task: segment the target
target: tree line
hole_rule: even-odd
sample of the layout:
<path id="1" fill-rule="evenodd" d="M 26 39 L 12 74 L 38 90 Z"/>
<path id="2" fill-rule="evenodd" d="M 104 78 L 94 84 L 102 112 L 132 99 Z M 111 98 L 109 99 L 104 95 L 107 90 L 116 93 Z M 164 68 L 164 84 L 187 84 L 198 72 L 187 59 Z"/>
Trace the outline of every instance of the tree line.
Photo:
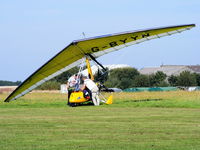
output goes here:
<path id="1" fill-rule="evenodd" d="M 192 73 L 188 71 L 184 71 L 182 72 L 178 75 L 174 75 L 168 76 L 164 73 L 161 71 L 157 71 L 156 73 L 148 75 L 140 74 L 138 70 L 130 67 L 131 68 L 123 68 L 115 69 L 111 70 L 109 74 L 108 79 L 105 83 L 106 86 L 111 87 L 115 87 L 123 89 L 135 87 L 158 87 L 177 86 L 182 86 L 186 87 L 191 86 L 200 86 L 200 74 L 194 73 Z"/>
<path id="2" fill-rule="evenodd" d="M 13 81 L 0 80 L 0 86 L 17 86 L 21 84 L 21 81 L 11 82 Z"/>
<path id="3" fill-rule="evenodd" d="M 122 89 L 130 88 L 135 87 L 157 87 L 178 86 L 182 86 L 186 87 L 191 86 L 200 86 L 200 74 L 194 73 L 192 73 L 188 71 L 184 71 L 182 72 L 178 75 L 174 75 L 168 76 L 164 73 L 161 71 L 159 71 L 154 74 L 147 75 L 141 74 L 140 73 L 137 69 L 129 67 L 125 68 L 121 68 L 113 69 L 102 74 L 101 72 L 97 72 L 95 75 L 95 81 L 99 81 L 103 83 L 104 83 L 105 86 L 110 87 L 114 87 Z M 45 90 L 55 90 L 60 88 L 60 84 L 66 84 L 68 79 L 79 71 L 79 67 L 75 67 L 48 81 L 43 84 L 36 89 Z M 16 86 L 21 84 L 21 81 L 16 81 L 16 82 L 0 80 L 0 86 Z"/>
<path id="4" fill-rule="evenodd" d="M 121 68 L 113 69 L 103 74 L 102 74 L 98 72 L 95 74 L 95 80 L 97 81 L 101 81 L 105 86 L 110 87 L 114 87 L 122 89 L 130 88 L 135 87 L 157 87 L 178 86 L 182 86 L 186 87 L 191 86 L 200 86 L 200 74 L 194 73 L 192 73 L 188 71 L 184 71 L 182 72 L 178 75 L 174 75 L 168 76 L 164 73 L 161 71 L 159 71 L 154 74 L 147 75 L 141 74 L 140 73 L 137 69 L 129 67 L 125 68 Z M 78 72 L 79 68 L 75 67 L 48 81 L 42 85 L 38 87 L 38 89 L 47 90 L 59 89 L 60 88 L 60 84 L 66 84 L 69 77 Z"/>

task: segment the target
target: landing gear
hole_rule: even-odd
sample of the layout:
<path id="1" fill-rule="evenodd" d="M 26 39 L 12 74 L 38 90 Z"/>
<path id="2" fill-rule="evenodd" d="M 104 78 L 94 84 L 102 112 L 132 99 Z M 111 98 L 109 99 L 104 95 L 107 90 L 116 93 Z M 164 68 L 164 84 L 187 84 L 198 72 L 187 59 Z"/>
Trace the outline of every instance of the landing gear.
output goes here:
<path id="1" fill-rule="evenodd" d="M 76 107 L 77 105 L 77 103 L 69 103 L 68 105 L 71 107 Z"/>

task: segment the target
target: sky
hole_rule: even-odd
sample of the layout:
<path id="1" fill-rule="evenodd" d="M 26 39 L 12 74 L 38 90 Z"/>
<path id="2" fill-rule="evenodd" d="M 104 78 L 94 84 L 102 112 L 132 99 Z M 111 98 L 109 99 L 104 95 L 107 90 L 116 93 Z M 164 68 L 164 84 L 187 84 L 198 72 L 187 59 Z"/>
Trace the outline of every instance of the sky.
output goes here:
<path id="1" fill-rule="evenodd" d="M 83 31 L 86 37 L 90 37 L 112 33 L 134 30 L 174 25 L 189 24 L 195 23 L 196 27 L 188 31 L 173 35 L 145 42 L 125 48 L 120 50 L 103 56 L 97 59 L 103 64 L 127 64 L 138 69 L 145 67 L 165 65 L 195 65 L 200 64 L 199 60 L 200 52 L 200 0 L 166 0 L 168 1 L 153 0 L 149 1 L 145 0 L 125 0 L 121 1 L 115 0 L 103 0 L 99 1 L 89 0 L 30 0 L 0 0 L 0 80 L 9 80 L 11 81 L 24 80 L 42 65 L 74 40 L 83 38 Z"/>

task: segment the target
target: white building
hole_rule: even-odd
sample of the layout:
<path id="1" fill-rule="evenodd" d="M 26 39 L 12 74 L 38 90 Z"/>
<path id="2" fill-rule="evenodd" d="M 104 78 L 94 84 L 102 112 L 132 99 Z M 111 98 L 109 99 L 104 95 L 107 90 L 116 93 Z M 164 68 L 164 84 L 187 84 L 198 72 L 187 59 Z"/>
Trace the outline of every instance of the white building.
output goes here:
<path id="1" fill-rule="evenodd" d="M 111 65 L 103 65 L 106 69 L 107 67 L 109 71 L 110 70 L 120 68 L 124 68 L 131 67 L 131 66 L 124 64 L 113 64 Z M 98 72 L 98 66 L 94 65 L 90 68 L 92 69 L 92 73 L 95 74 Z M 81 74 L 85 76 L 88 76 L 88 70 L 86 69 L 82 71 Z"/>

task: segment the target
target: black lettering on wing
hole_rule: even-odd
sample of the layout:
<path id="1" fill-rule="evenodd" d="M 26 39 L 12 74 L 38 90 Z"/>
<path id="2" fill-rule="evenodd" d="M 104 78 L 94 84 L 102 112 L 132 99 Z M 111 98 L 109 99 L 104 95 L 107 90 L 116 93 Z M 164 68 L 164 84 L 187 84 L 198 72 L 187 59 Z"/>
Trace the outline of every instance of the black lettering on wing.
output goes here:
<path id="1" fill-rule="evenodd" d="M 130 37 L 134 40 L 137 40 L 138 36 L 132 36 Z"/>
<path id="2" fill-rule="evenodd" d="M 126 43 L 127 39 L 126 37 L 124 40 L 118 40 L 124 44 Z"/>
<path id="3" fill-rule="evenodd" d="M 111 42 L 108 44 L 112 47 L 114 47 L 118 45 L 116 41 L 112 41 L 114 42 Z"/>
<path id="4" fill-rule="evenodd" d="M 99 47 L 93 47 L 91 48 L 92 52 L 98 52 L 100 50 Z"/>
<path id="5" fill-rule="evenodd" d="M 150 34 L 148 33 L 144 33 L 146 34 L 142 34 L 142 38 L 150 36 Z"/>

